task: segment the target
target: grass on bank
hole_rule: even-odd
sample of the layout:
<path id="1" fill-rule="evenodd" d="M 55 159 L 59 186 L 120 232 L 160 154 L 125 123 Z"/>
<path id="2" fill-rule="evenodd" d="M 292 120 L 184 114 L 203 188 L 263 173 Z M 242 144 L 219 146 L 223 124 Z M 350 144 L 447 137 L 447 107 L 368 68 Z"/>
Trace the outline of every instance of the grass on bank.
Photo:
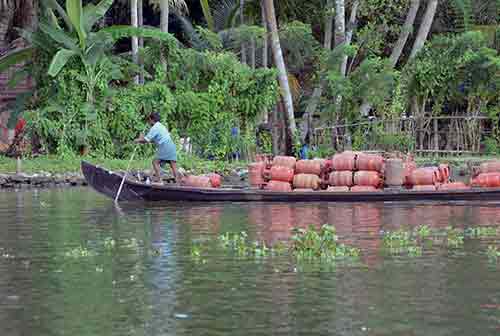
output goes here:
<path id="1" fill-rule="evenodd" d="M 63 158 L 51 155 L 22 159 L 21 164 L 21 171 L 27 174 L 31 174 L 43 172 L 56 173 L 75 173 L 81 171 L 80 165 L 82 160 L 97 164 L 111 170 L 124 170 L 128 167 L 129 159 L 111 159 L 91 157 L 84 157 L 78 156 Z M 180 154 L 178 157 L 178 166 L 192 174 L 202 174 L 212 172 L 216 172 L 222 174 L 227 174 L 234 170 L 242 167 L 246 167 L 247 163 L 243 161 L 234 162 L 205 160 L 192 155 Z M 11 174 L 16 172 L 16 159 L 0 156 L 0 174 Z M 130 170 L 151 170 L 151 158 L 139 158 L 133 160 L 130 166 Z"/>
<path id="2" fill-rule="evenodd" d="M 34 158 L 30 158 L 22 159 L 22 172 L 29 174 L 42 172 L 59 173 L 80 172 L 80 166 L 82 159 L 97 164 L 111 170 L 126 170 L 130 159 L 110 159 L 91 157 L 82 157 L 78 156 L 63 158 L 53 155 L 47 155 Z M 215 161 L 202 159 L 193 155 L 188 155 L 180 152 L 178 166 L 191 173 L 196 174 L 202 174 L 212 172 L 217 172 L 223 174 L 230 173 L 232 170 L 246 167 L 247 162 L 243 161 L 234 162 L 222 161 Z M 500 159 L 498 156 L 480 156 L 468 157 L 465 156 L 461 157 L 417 157 L 416 161 L 418 165 L 434 165 L 440 163 L 448 163 L 454 166 L 462 166 L 468 163 L 475 164 L 494 159 Z M 0 156 L 0 174 L 7 174 L 16 172 L 16 160 L 4 156 Z M 140 158 L 134 160 L 131 164 L 131 170 L 147 170 L 151 169 L 151 158 Z"/>

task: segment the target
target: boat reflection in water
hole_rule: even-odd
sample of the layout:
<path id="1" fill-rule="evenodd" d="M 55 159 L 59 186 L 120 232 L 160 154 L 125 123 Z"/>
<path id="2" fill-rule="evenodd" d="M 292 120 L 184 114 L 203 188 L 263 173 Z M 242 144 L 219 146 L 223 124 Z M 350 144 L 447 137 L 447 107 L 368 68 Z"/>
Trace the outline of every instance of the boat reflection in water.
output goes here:
<path id="1" fill-rule="evenodd" d="M 236 214 L 242 218 L 247 217 L 248 227 L 242 227 L 240 231 L 247 231 L 252 239 L 263 241 L 272 246 L 279 241 L 289 241 L 293 234 L 293 228 L 306 228 L 312 225 L 318 230 L 324 223 L 335 226 L 340 242 L 359 248 L 362 252 L 362 258 L 364 263 L 369 266 L 374 266 L 380 262 L 383 233 L 400 229 L 411 230 L 421 225 L 425 225 L 432 229 L 443 230 L 448 227 L 464 228 L 465 223 L 472 223 L 476 226 L 491 226 L 500 224 L 500 207 L 493 205 L 475 205 L 459 204 L 449 205 L 419 204 L 395 205 L 390 203 L 382 204 L 330 204 L 324 203 L 315 205 L 307 203 L 291 204 L 278 203 L 264 204 L 245 204 L 237 203 L 230 207 L 219 205 L 192 207 L 186 208 L 180 215 L 184 221 L 191 224 L 191 229 L 194 236 L 206 234 L 215 235 L 224 233 L 225 222 L 231 222 Z"/>

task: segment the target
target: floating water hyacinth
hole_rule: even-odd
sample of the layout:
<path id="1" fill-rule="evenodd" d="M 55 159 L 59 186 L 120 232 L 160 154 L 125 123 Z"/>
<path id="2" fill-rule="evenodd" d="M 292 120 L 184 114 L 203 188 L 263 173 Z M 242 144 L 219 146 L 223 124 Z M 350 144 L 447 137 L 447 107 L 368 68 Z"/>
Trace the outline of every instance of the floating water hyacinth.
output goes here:
<path id="1" fill-rule="evenodd" d="M 488 258 L 493 261 L 498 261 L 496 260 L 500 259 L 500 249 L 496 246 L 490 245 L 489 247 L 488 245 L 487 254 Z"/>
<path id="2" fill-rule="evenodd" d="M 68 258 L 80 258 L 93 257 L 97 255 L 95 252 L 81 246 L 79 246 L 69 251 L 65 252 L 64 256 Z"/>

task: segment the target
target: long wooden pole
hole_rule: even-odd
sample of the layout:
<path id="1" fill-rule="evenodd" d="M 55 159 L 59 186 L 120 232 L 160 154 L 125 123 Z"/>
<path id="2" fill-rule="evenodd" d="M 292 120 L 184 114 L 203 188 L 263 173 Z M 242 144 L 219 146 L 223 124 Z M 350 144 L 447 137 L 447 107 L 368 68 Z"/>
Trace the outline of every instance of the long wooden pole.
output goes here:
<path id="1" fill-rule="evenodd" d="M 122 180 L 115 198 L 115 203 L 118 203 L 118 200 L 120 195 L 126 178 L 132 162 L 136 152 L 139 145 L 138 143 L 135 147 L 127 166 L 127 167 Z"/>

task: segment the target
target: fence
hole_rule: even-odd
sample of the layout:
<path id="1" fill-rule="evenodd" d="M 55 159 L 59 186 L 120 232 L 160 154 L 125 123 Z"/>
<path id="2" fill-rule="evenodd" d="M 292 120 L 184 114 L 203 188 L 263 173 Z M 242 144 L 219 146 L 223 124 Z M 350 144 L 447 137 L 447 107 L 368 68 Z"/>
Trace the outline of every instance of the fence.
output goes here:
<path id="1" fill-rule="evenodd" d="M 493 122 L 490 118 L 482 116 L 435 116 L 437 117 L 389 119 L 391 120 L 373 119 L 363 122 L 325 127 L 315 128 L 313 132 L 312 146 L 318 148 L 328 148 L 332 150 L 340 151 L 353 148 L 357 150 L 389 150 L 410 151 L 422 155 L 476 155 L 482 153 L 484 141 L 492 132 Z"/>

